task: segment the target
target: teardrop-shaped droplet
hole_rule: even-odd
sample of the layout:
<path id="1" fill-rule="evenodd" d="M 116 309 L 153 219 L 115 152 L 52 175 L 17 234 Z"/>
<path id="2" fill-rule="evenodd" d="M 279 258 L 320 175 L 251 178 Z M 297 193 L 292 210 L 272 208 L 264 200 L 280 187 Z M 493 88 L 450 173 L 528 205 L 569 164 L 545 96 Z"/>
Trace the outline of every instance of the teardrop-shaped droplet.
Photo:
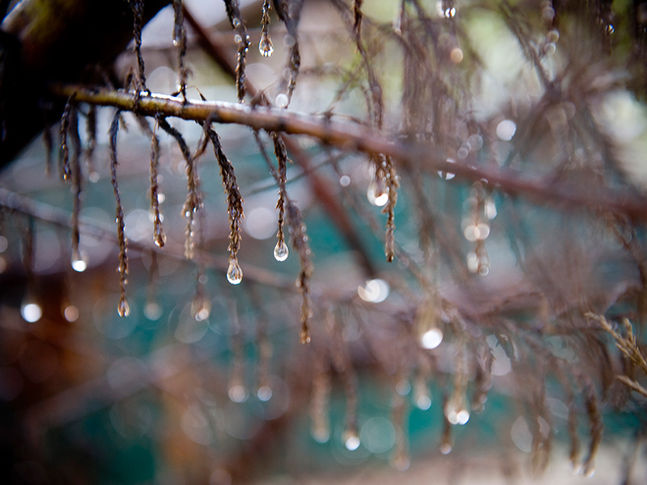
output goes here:
<path id="1" fill-rule="evenodd" d="M 302 344 L 309 344 L 311 341 L 311 337 L 308 330 L 306 329 L 302 329 L 300 335 L 300 340 Z"/>
<path id="2" fill-rule="evenodd" d="M 154 243 L 157 247 L 161 248 L 165 245 L 166 241 L 166 236 L 162 228 L 161 224 L 155 223 L 153 238 Z"/>
<path id="3" fill-rule="evenodd" d="M 71 261 L 71 265 L 74 271 L 79 272 L 83 272 L 87 269 L 88 265 L 88 261 L 84 254 L 82 254 L 78 249 L 73 251 Z"/>
<path id="4" fill-rule="evenodd" d="M 367 191 L 367 198 L 370 203 L 378 207 L 383 207 L 388 201 L 389 196 L 388 191 L 384 184 L 383 180 L 376 180 L 374 177 L 369 184 Z"/>
<path id="5" fill-rule="evenodd" d="M 350 429 L 345 431 L 343 437 L 344 445 L 348 451 L 353 451 L 359 448 L 360 444 L 360 437 L 354 429 Z"/>
<path id="6" fill-rule="evenodd" d="M 243 277 L 243 273 L 241 268 L 236 258 L 232 258 L 229 260 L 229 264 L 226 276 L 229 283 L 233 285 L 237 285 L 241 283 Z"/>
<path id="7" fill-rule="evenodd" d="M 278 241 L 274 249 L 274 256 L 276 260 L 280 262 L 284 261 L 288 258 L 289 252 L 289 250 L 287 244 L 283 241 Z"/>
<path id="8" fill-rule="evenodd" d="M 129 316 L 130 312 L 130 307 L 125 297 L 121 297 L 119 302 L 117 311 L 119 316 L 121 317 L 125 317 Z"/>
<path id="9" fill-rule="evenodd" d="M 274 50 L 272 42 L 269 35 L 263 34 L 259 43 L 259 50 L 262 56 L 266 57 L 270 57 Z"/>

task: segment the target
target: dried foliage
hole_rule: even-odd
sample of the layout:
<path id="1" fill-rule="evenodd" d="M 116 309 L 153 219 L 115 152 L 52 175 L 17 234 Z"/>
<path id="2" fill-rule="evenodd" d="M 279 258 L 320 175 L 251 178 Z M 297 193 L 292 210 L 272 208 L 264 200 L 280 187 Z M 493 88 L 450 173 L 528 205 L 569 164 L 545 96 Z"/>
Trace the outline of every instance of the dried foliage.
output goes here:
<path id="1" fill-rule="evenodd" d="M 361 380 L 365 374 L 389 390 L 393 467 L 409 468 L 409 401 L 420 410 L 442 407 L 442 423 L 437 420 L 440 453 L 449 455 L 461 439 L 452 429 L 486 417 L 489 397 L 505 395 L 516 403 L 516 414 L 496 441 L 507 446 L 508 436 L 528 457 L 533 473 L 545 472 L 559 436 L 567 440 L 572 467 L 590 476 L 603 439 L 605 413 L 623 410 L 644 428 L 647 368 L 643 341 L 647 314 L 646 210 L 644 142 L 645 106 L 645 23 L 636 8 L 607 2 L 470 2 L 401 0 L 390 12 L 364 1 L 262 0 L 250 18 L 236 0 L 223 1 L 234 40 L 231 46 L 203 28 L 181 0 L 171 0 L 174 17 L 171 53 L 176 55 L 178 91 L 170 95 L 148 91 L 144 59 L 148 56 L 141 34 L 148 17 L 146 0 L 129 0 L 135 68 L 118 89 L 108 85 L 58 84 L 48 87 L 49 96 L 61 105 L 57 142 L 61 177 L 73 185 L 72 218 L 56 217 L 1 189 L 1 206 L 72 230 L 72 266 L 81 261 L 80 234 L 92 227 L 81 219 L 84 175 L 97 176 L 92 160 L 99 157 L 98 114 L 113 108 L 107 148 L 116 213 L 119 285 L 118 316 L 129 316 L 126 288 L 129 266 L 124 212 L 118 181 L 118 135 L 125 111 L 134 114 L 150 148 L 147 178 L 154 243 L 134 245 L 140 252 L 152 252 L 146 312 L 157 306 L 158 256 L 189 260 L 196 277 L 190 312 L 194 322 L 206 322 L 223 298 L 229 329 L 229 369 L 221 380 L 217 363 L 195 379 L 205 383 L 191 411 L 207 430 L 213 423 L 207 408 L 224 387 L 231 402 L 248 400 L 248 339 L 256 351 L 256 397 L 264 403 L 272 399 L 276 358 L 293 395 L 292 416 L 309 398 L 312 436 L 320 443 L 335 439 L 331 417 L 335 394 L 344 394 L 343 445 L 352 452 L 361 445 Z M 280 272 L 255 266 L 260 258 L 241 252 L 246 189 L 245 164 L 232 154 L 220 123 L 247 126 L 276 194 L 276 261 L 286 261 L 292 247 L 299 268 L 284 265 Z M 329 265 L 343 274 L 318 282 L 306 223 L 312 212 L 291 187 L 303 181 L 352 249 Z M 188 41 L 184 18 L 193 26 L 199 46 L 234 79 L 236 104 L 188 97 L 187 51 L 196 47 Z M 186 177 L 184 249 L 179 256 L 162 225 L 162 169 L 182 160 Z M 221 241 L 206 229 L 207 211 L 203 210 L 214 181 L 203 174 L 212 167 L 219 172 L 225 195 L 227 262 L 209 254 Z M 282 56 L 275 81 L 259 88 L 247 78 L 248 62 L 267 62 L 275 50 Z M 275 334 L 298 323 L 302 350 L 284 346 L 276 357 L 272 352 Z M 245 271 L 245 293 L 223 283 L 214 296 L 207 275 L 211 269 L 225 270 L 229 284 L 240 285 Z M 309 16 L 323 12 L 333 20 L 331 33 L 310 32 Z M 33 232 L 24 234 L 23 262 L 28 276 L 33 272 Z M 244 476 L 244 451 L 222 467 L 233 477 Z M 373 261 L 369 238 L 383 242 L 385 258 Z M 200 124 L 200 138 L 195 147 L 189 124 L 170 122 L 174 117 Z M 247 319 L 259 320 L 253 337 L 247 338 Z M 309 93 L 319 84 L 326 87 L 321 100 Z M 79 133 L 79 115 L 87 117 L 84 137 Z M 298 144 L 306 136 L 315 141 L 312 150 Z M 297 272 L 295 286 L 284 282 L 288 272 Z M 254 36 L 259 39 L 259 52 L 248 52 Z M 178 148 L 164 151 L 167 134 Z M 269 138 L 276 162 L 265 147 Z M 284 36 L 281 48 L 271 37 Z"/>

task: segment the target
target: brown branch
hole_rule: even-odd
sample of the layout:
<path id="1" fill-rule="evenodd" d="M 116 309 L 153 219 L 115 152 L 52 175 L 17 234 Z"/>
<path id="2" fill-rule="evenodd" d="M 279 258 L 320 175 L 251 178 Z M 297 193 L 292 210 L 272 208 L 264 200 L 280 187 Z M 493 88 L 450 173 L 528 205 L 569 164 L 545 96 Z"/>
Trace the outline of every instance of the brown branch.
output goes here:
<path id="1" fill-rule="evenodd" d="M 76 85 L 56 85 L 51 88 L 53 94 L 67 98 L 74 93 L 76 101 L 103 106 L 110 106 L 148 116 L 160 115 L 198 121 L 209 119 L 216 122 L 246 125 L 252 128 L 309 136 L 344 150 L 391 156 L 396 160 L 415 162 L 429 172 L 441 171 L 454 173 L 458 178 L 468 181 L 485 181 L 487 186 L 513 196 L 520 196 L 535 202 L 568 208 L 600 210 L 624 214 L 634 221 L 647 222 L 647 198 L 640 196 L 632 196 L 601 188 L 595 194 L 567 183 L 555 183 L 551 180 L 531 179 L 516 170 L 473 166 L 468 164 L 450 163 L 436 154 L 431 146 L 415 142 L 404 143 L 383 132 L 368 128 L 357 123 L 332 121 L 325 118 L 266 107 L 252 107 L 225 102 L 190 100 L 185 101 L 170 96 L 154 94 L 140 98 L 138 102 L 134 93 L 104 89 L 93 89 Z"/>

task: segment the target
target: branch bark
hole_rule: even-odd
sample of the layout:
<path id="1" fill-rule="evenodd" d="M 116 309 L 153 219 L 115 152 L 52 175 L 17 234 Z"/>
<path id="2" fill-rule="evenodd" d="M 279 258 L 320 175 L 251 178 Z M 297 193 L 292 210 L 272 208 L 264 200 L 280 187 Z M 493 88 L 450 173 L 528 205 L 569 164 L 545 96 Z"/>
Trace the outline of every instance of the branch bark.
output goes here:
<path id="1" fill-rule="evenodd" d="M 136 98 L 134 93 L 104 89 L 92 89 L 77 85 L 57 85 L 52 88 L 52 93 L 64 98 L 74 95 L 77 101 L 103 106 L 111 106 L 149 116 L 157 114 L 202 122 L 210 118 L 213 122 L 241 124 L 257 129 L 310 136 L 343 150 L 390 156 L 397 160 L 415 162 L 426 171 L 452 172 L 459 178 L 470 182 L 482 181 L 492 188 L 513 196 L 518 196 L 537 203 L 572 209 L 585 209 L 622 214 L 637 222 L 647 222 L 647 198 L 601 188 L 594 194 L 573 184 L 533 178 L 514 170 L 477 166 L 464 163 L 450 163 L 435 152 L 433 147 L 425 144 L 403 141 L 394 136 L 356 123 L 332 121 L 325 118 L 260 106 L 253 107 L 225 102 L 186 100 L 158 94 Z"/>
<path id="2" fill-rule="evenodd" d="M 9 14 L 2 23 L 0 42 L 0 56 L 12 60 L 0 64 L 0 169 L 12 161 L 19 152 L 48 125 L 60 117 L 62 106 L 60 100 L 50 106 L 45 97 L 48 84 L 54 82 L 91 82 L 96 75 L 96 65 L 108 70 L 115 59 L 126 47 L 133 34 L 133 20 L 128 0 L 97 1 L 93 0 L 23 0 Z M 145 0 L 143 21 L 147 22 L 163 7 L 168 4 L 170 0 Z"/>

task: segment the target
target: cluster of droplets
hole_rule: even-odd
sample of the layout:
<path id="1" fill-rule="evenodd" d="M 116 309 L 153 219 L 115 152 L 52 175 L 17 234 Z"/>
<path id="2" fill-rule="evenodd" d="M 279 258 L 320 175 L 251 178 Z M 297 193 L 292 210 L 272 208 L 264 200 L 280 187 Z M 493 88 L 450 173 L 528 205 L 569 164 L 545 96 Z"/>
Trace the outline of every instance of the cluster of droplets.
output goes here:
<path id="1" fill-rule="evenodd" d="M 482 182 L 476 182 L 472 187 L 470 196 L 466 202 L 467 207 L 466 214 L 462 222 L 463 234 L 466 240 L 474 244 L 473 250 L 468 253 L 467 258 L 467 266 L 469 271 L 473 273 L 477 273 L 484 276 L 488 274 L 490 269 L 489 259 L 487 251 L 485 247 L 485 240 L 490 236 L 490 221 L 496 217 L 497 211 L 493 198 L 486 192 Z"/>

